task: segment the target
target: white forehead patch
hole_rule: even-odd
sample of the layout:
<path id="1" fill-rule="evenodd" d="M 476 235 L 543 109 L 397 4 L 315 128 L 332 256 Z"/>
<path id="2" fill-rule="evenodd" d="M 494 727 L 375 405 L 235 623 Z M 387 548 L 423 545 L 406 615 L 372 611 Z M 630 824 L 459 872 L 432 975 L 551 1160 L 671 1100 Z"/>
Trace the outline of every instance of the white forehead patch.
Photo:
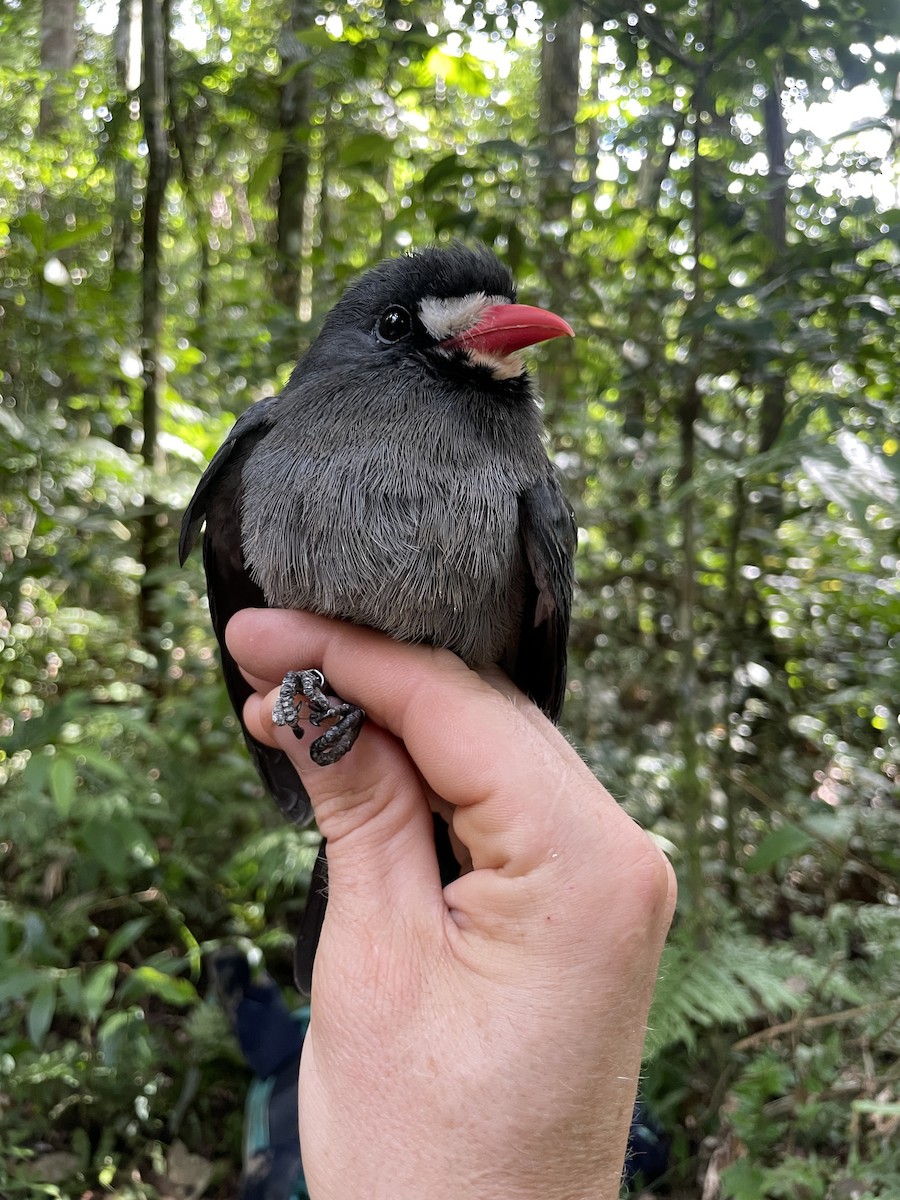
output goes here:
<path id="1" fill-rule="evenodd" d="M 507 297 L 497 296 L 488 296 L 482 291 L 465 296 L 448 298 L 426 297 L 419 304 L 419 317 L 429 334 L 439 341 L 452 337 L 474 326 L 489 307 L 511 303 Z"/>

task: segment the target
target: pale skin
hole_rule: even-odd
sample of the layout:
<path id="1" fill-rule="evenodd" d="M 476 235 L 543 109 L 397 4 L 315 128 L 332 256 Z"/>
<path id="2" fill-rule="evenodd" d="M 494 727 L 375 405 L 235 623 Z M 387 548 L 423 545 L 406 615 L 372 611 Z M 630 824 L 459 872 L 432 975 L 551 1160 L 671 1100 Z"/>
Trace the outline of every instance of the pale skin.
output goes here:
<path id="1" fill-rule="evenodd" d="M 557 729 L 498 671 L 484 678 L 448 652 L 394 642 L 371 631 L 298 612 L 246 610 L 228 626 L 228 647 L 257 692 L 247 701 L 244 718 L 253 736 L 288 753 L 312 798 L 319 827 L 328 841 L 329 902 L 313 978 L 312 1017 L 300 1074 L 300 1139 L 310 1195 L 321 1200 L 615 1200 L 619 1186 L 651 995 L 676 896 L 672 869 L 649 837 L 624 813 Z M 272 724 L 272 707 L 286 670 L 319 667 L 334 693 L 365 708 L 368 718 L 355 746 L 340 762 L 324 768 L 310 762 L 308 744 Z M 433 846 L 432 807 L 452 816 L 453 832 L 473 869 L 442 889 Z"/>

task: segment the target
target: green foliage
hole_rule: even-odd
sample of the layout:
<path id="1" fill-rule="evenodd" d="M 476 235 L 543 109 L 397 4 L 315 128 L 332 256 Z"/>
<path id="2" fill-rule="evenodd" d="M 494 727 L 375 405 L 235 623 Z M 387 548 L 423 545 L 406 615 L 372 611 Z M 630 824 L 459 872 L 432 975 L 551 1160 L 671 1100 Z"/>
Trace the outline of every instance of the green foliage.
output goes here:
<path id="1" fill-rule="evenodd" d="M 706 1029 L 741 1029 L 756 1018 L 775 1019 L 793 1010 L 800 1002 L 794 985 L 804 964 L 802 957 L 790 944 L 769 944 L 743 930 L 732 912 L 716 929 L 705 928 L 698 944 L 697 931 L 683 925 L 674 931 L 664 952 L 660 980 L 651 1012 L 648 1051 L 650 1059 L 681 1042 L 695 1050 Z"/>
<path id="2" fill-rule="evenodd" d="M 224 941 L 253 942 L 284 981 L 315 839 L 280 822 L 252 774 L 217 674 L 198 562 L 175 566 L 178 517 L 204 464 L 245 404 L 278 388 L 347 280 L 379 255 L 454 236 L 485 240 L 511 263 L 526 298 L 562 307 L 580 336 L 540 377 L 553 449 L 581 526 L 567 727 L 599 775 L 672 854 L 681 882 L 682 914 L 667 951 L 652 1018 L 644 1091 L 673 1139 L 673 1187 L 720 1174 L 723 1197 L 897 1195 L 898 802 L 900 673 L 897 505 L 900 486 L 897 167 L 891 158 L 898 56 L 881 5 L 754 1 L 734 8 L 669 3 L 628 13 L 601 0 L 586 5 L 573 153 L 558 152 L 553 81 L 540 80 L 544 19 L 528 6 L 328 3 L 318 15 L 288 1 L 172 3 L 166 122 L 172 168 L 163 212 L 157 454 L 146 462 L 141 250 L 148 164 L 140 108 L 94 5 L 85 5 L 73 72 L 53 80 L 57 125 L 41 128 L 40 3 L 22 0 L 0 14 L 0 545 L 0 1151 L 2 1195 L 166 1194 L 176 1139 L 216 1164 L 207 1194 L 233 1195 L 244 1080 L 208 992 L 203 958 Z M 277 257 L 283 165 L 300 146 L 309 159 L 303 223 L 292 264 Z M 312 83 L 300 128 L 284 125 L 282 99 L 304 77 Z M 869 88 L 871 114 L 847 132 L 837 112 Z M 297 271 L 298 310 L 280 304 L 279 272 Z M 833 132 L 817 136 L 809 106 L 829 99 Z M 546 4 L 546 18 L 565 18 L 568 4 Z"/>

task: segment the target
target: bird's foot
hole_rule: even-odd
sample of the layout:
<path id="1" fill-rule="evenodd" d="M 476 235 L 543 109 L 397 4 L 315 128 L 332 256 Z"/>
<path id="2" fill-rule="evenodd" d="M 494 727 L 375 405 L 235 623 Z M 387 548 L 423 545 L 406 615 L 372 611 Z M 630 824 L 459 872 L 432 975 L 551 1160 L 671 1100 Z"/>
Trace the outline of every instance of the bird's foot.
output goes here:
<path id="1" fill-rule="evenodd" d="M 320 766 L 330 765 L 340 760 L 352 747 L 366 718 L 364 710 L 355 705 L 341 701 L 334 702 L 324 693 L 325 681 L 321 672 L 315 669 L 288 672 L 284 678 L 272 715 L 275 725 L 290 727 L 297 739 L 304 737 L 304 730 L 299 727 L 304 700 L 308 707 L 308 721 L 317 728 L 326 720 L 335 720 L 334 724 L 310 745 L 310 758 Z"/>

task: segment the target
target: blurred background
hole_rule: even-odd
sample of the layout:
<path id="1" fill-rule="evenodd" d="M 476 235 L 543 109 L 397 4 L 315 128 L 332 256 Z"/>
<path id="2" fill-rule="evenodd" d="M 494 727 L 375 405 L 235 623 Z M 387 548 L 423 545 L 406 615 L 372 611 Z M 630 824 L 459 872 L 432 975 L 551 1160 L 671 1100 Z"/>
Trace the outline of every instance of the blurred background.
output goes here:
<path id="1" fill-rule="evenodd" d="M 283 985 L 316 837 L 283 824 L 253 775 L 219 678 L 198 560 L 176 567 L 179 518 L 205 463 L 245 405 L 278 389 L 347 281 L 380 257 L 453 237 L 487 242 L 516 272 L 522 299 L 563 313 L 579 337 L 535 356 L 553 454 L 580 523 L 580 547 L 565 728 L 596 772 L 674 859 L 682 893 L 653 1012 L 641 1093 L 663 1130 L 668 1162 L 653 1192 L 697 1200 L 900 1197 L 900 948 L 898 779 L 900 436 L 899 12 L 891 0 L 660 0 L 648 4 L 263 0 L 24 0 L 5 0 L 0 23 L 0 1195 L 34 1197 L 234 1196 L 246 1073 L 211 990 L 205 958 L 226 943 L 249 949 Z"/>

